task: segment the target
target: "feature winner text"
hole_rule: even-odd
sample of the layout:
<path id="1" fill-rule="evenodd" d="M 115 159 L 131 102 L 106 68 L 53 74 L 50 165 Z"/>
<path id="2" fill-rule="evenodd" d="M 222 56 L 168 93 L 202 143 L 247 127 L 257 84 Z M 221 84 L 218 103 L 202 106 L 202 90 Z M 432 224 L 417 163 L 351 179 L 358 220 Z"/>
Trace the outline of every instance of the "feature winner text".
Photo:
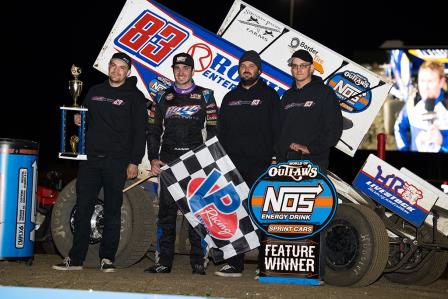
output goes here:
<path id="1" fill-rule="evenodd" d="M 313 273 L 315 272 L 316 254 L 316 245 L 296 244 L 268 244 L 265 245 L 265 259 L 264 264 L 266 271 L 283 272 L 300 272 Z"/>

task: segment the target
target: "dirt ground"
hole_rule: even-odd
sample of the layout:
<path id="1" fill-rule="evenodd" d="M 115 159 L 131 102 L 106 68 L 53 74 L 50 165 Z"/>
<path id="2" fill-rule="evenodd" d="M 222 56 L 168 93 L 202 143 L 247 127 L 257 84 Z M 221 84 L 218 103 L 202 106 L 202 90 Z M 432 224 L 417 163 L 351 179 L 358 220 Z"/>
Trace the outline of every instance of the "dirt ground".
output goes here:
<path id="1" fill-rule="evenodd" d="M 254 279 L 256 265 L 248 262 L 242 278 L 224 278 L 213 275 L 214 271 L 221 267 L 210 263 L 205 276 L 191 275 L 188 255 L 176 255 L 172 272 L 168 274 L 149 274 L 142 272 L 146 267 L 153 264 L 149 258 L 145 258 L 140 262 L 126 269 L 120 269 L 115 273 L 103 273 L 96 269 L 85 269 L 81 271 L 72 271 L 62 272 L 51 269 L 51 265 L 62 261 L 58 255 L 36 254 L 33 264 L 29 267 L 25 262 L 9 261 L 0 261 L 0 285 L 7 286 L 35 287 L 107 291 L 200 296 L 234 298 L 367 298 L 448 298 L 448 280 L 442 279 L 428 286 L 410 286 L 391 283 L 383 278 L 368 287 L 360 288 L 343 288 L 326 285 L 314 287 L 310 286 L 275 284 L 262 284 Z"/>

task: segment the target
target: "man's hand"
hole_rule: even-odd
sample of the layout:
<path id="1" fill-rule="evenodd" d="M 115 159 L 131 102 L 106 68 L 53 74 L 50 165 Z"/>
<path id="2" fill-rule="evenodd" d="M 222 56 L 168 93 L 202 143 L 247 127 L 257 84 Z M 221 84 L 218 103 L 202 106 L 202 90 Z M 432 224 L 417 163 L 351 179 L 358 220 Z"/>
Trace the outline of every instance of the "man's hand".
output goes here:
<path id="1" fill-rule="evenodd" d="M 132 179 L 136 177 L 137 177 L 138 173 L 138 166 L 130 163 L 127 168 L 127 179 Z"/>
<path id="2" fill-rule="evenodd" d="M 81 124 L 81 116 L 78 112 L 77 114 L 74 114 L 74 124 L 78 126 L 82 125 Z"/>
<path id="3" fill-rule="evenodd" d="M 291 143 L 290 145 L 290 149 L 297 152 L 302 152 L 302 154 L 310 154 L 310 152 L 307 146 L 295 143 Z"/>
<path id="4" fill-rule="evenodd" d="M 159 175 L 161 171 L 160 168 L 165 165 L 165 163 L 159 160 L 155 159 L 154 158 L 151 162 L 151 168 L 149 172 L 150 172 L 150 175 L 155 175 L 153 176 Z"/>

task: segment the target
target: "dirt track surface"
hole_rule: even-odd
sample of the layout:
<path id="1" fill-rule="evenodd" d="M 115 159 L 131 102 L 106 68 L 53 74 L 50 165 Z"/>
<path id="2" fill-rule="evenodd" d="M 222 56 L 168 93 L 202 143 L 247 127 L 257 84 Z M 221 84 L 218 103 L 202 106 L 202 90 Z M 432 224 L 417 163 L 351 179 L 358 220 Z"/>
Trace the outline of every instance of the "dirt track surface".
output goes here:
<path id="1" fill-rule="evenodd" d="M 316 287 L 296 285 L 274 284 L 261 284 L 254 279 L 255 264 L 247 264 L 242 278 L 224 278 L 213 275 L 214 271 L 221 268 L 210 263 L 205 276 L 191 274 L 188 256 L 176 255 L 172 272 L 168 274 L 149 274 L 142 272 L 147 266 L 152 265 L 152 261 L 147 258 L 133 266 L 125 269 L 120 269 L 115 273 L 103 273 L 96 269 L 85 269 L 81 271 L 57 271 L 51 269 L 51 265 L 60 262 L 61 258 L 55 255 L 36 254 L 33 266 L 28 266 L 24 262 L 8 261 L 0 261 L 0 285 L 7 286 L 57 288 L 71 289 L 147 293 L 187 295 L 236 298 L 375 298 L 448 298 L 448 279 L 440 280 L 428 286 L 410 286 L 390 283 L 383 278 L 368 287 L 360 288 L 343 288 L 326 285 Z"/>

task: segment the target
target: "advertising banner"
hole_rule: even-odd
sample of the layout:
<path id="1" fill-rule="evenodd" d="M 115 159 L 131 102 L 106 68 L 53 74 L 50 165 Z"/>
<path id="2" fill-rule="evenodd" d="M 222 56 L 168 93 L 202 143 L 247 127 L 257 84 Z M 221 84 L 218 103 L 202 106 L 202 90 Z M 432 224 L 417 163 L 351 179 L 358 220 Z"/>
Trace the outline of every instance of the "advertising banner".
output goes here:
<path id="1" fill-rule="evenodd" d="M 319 167 L 307 160 L 291 160 L 286 163 L 271 165 L 267 171 L 257 179 L 251 190 L 249 197 L 249 211 L 254 222 L 268 238 L 262 242 L 260 270 L 260 282 L 319 285 L 322 274 L 322 239 L 320 232 L 329 224 L 335 213 L 337 205 L 337 195 L 334 187 L 329 179 L 320 171 Z"/>
<path id="2" fill-rule="evenodd" d="M 94 64 L 96 68 L 107 75 L 109 61 L 112 55 L 117 52 L 124 52 L 133 58 L 132 74 L 138 78 L 138 87 L 148 98 L 154 96 L 156 92 L 167 88 L 174 79 L 171 66 L 173 56 L 181 52 L 188 52 L 195 60 L 195 72 L 193 79 L 197 85 L 213 90 L 217 104 L 220 106 L 223 96 L 239 83 L 238 66 L 239 58 L 244 51 L 240 48 L 211 32 L 188 20 L 176 13 L 154 1 L 138 0 L 128 0 L 121 12 Z M 287 89 L 291 82 L 290 75 L 264 62 L 261 78 L 281 94 Z"/>
<path id="3" fill-rule="evenodd" d="M 364 165 L 353 182 L 353 186 L 374 200 L 413 224 L 419 227 L 428 215 L 432 207 L 438 198 L 436 194 L 416 180 L 400 171 L 374 155 L 370 154 Z"/>
<path id="4" fill-rule="evenodd" d="M 348 155 L 353 156 L 383 103 L 391 87 L 390 83 L 383 78 L 295 30 L 289 27 L 242 1 L 236 0 L 230 10 L 218 33 L 227 40 L 246 50 L 254 50 L 260 53 L 262 59 L 289 74 L 290 70 L 287 61 L 296 50 L 303 49 L 309 52 L 313 57 L 315 70 L 315 74 L 321 77 L 327 85 L 334 89 L 339 99 L 342 112 L 345 119 L 345 128 L 341 138 L 336 147 Z"/>

